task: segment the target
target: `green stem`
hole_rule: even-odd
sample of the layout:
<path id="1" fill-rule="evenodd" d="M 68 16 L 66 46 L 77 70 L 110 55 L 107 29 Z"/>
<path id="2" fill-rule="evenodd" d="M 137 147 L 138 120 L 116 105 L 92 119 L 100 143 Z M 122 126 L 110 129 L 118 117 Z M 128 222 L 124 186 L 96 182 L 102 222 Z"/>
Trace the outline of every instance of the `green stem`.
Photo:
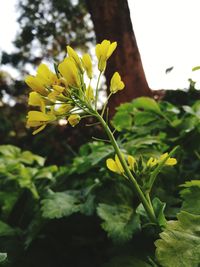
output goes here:
<path id="1" fill-rule="evenodd" d="M 153 206 L 150 198 L 150 194 L 147 192 L 145 195 L 150 207 L 154 213 L 154 211 Z"/>
<path id="2" fill-rule="evenodd" d="M 111 92 L 108 96 L 105 102 L 102 110 L 101 117 L 105 116 L 104 115 L 104 114 L 108 101 L 112 95 L 114 93 Z"/>
<path id="3" fill-rule="evenodd" d="M 95 115 L 97 118 L 101 123 L 111 142 L 120 161 L 122 165 L 126 175 L 132 183 L 134 187 L 136 193 L 143 205 L 147 213 L 149 218 L 151 221 L 152 222 L 157 224 L 157 220 L 154 211 L 150 205 L 144 194 L 141 189 L 136 180 L 132 174 L 126 162 L 123 157 L 118 145 L 110 129 L 104 120 L 99 114 L 100 113 L 96 112 Z"/>
<path id="4" fill-rule="evenodd" d="M 97 110 L 98 94 L 98 90 L 100 79 L 102 72 L 100 72 L 98 77 L 96 89 L 95 102 L 95 110 Z"/>
<path id="5" fill-rule="evenodd" d="M 168 155 L 167 157 L 162 160 L 154 170 L 151 175 L 149 180 L 148 191 L 151 192 L 153 186 L 159 173 L 165 164 L 165 163 L 167 160 L 168 159 L 173 155 L 178 148 L 180 146 L 176 146 Z"/>

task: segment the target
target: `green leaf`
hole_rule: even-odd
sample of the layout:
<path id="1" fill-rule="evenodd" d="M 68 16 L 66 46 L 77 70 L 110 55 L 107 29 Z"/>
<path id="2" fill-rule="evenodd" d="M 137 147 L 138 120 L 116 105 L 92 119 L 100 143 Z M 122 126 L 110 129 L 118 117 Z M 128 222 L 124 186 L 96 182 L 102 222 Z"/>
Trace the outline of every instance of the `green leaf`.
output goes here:
<path id="1" fill-rule="evenodd" d="M 35 198 L 38 199 L 39 197 L 39 195 L 36 187 L 33 181 L 33 176 L 32 178 L 33 171 L 32 173 L 32 168 L 25 167 L 24 165 L 19 165 L 19 171 L 18 175 L 17 180 L 18 183 L 21 188 L 25 188 L 29 189 Z"/>
<path id="2" fill-rule="evenodd" d="M 155 116 L 155 114 L 148 112 L 143 111 L 141 112 L 137 112 L 134 117 L 134 121 L 136 126 L 142 126 L 148 124 L 148 123 L 156 121 L 158 118 L 158 116 Z"/>
<path id="3" fill-rule="evenodd" d="M 84 151 L 84 156 L 78 156 L 74 158 L 73 165 L 70 171 L 70 174 L 75 173 L 81 174 L 84 173 L 90 169 L 93 168 L 108 157 L 109 157 L 112 152 L 113 154 L 113 147 L 109 145 L 105 145 L 105 143 L 101 142 L 92 142 L 94 143 L 90 143 L 86 154 L 86 146 L 84 146 L 84 150 L 81 146 L 81 154 Z"/>
<path id="4" fill-rule="evenodd" d="M 1 212 L 2 212 L 1 216 L 6 217 L 7 217 L 12 210 L 12 209 L 18 198 L 19 192 L 15 192 L 9 193 L 11 192 L 6 192 L 0 191 L 0 198 Z"/>
<path id="5" fill-rule="evenodd" d="M 0 237 L 7 236 L 12 236 L 17 234 L 18 232 L 19 234 L 19 230 L 15 229 L 11 227 L 7 224 L 2 221 L 0 221 Z"/>
<path id="6" fill-rule="evenodd" d="M 97 212 L 100 218 L 104 220 L 105 221 L 101 224 L 103 229 L 107 232 L 109 237 L 111 237 L 114 241 L 119 242 L 124 242 L 129 240 L 133 237 L 131 236 L 140 229 L 140 222 L 139 217 L 130 206 L 122 205 L 111 206 L 111 205 L 100 203 L 97 209 Z"/>
<path id="7" fill-rule="evenodd" d="M 127 142 L 128 146 L 130 146 L 140 148 L 150 145 L 152 146 L 154 144 L 159 144 L 160 141 L 158 137 L 154 136 L 146 136 L 144 137 L 137 137 L 132 140 L 131 140 Z"/>
<path id="8" fill-rule="evenodd" d="M 125 129 L 130 129 L 132 125 L 132 120 L 133 122 L 132 116 L 126 112 L 119 112 L 118 114 L 117 112 L 112 121 L 112 125 L 114 126 L 117 131 L 121 131 Z"/>
<path id="9" fill-rule="evenodd" d="M 156 248 L 156 256 L 159 263 L 164 267 L 198 267 L 200 262 L 200 215 L 194 215 L 184 211 L 180 211 L 182 212 L 177 215 L 178 221 L 169 221 L 166 226 L 166 228 L 160 235 L 161 239 L 160 239 L 155 242 Z"/>
<path id="10" fill-rule="evenodd" d="M 47 179 L 54 182 L 55 181 L 54 172 L 55 174 L 58 170 L 58 167 L 55 165 L 51 165 L 51 166 L 40 168 L 42 169 L 39 169 L 34 178 L 37 179 Z"/>
<path id="11" fill-rule="evenodd" d="M 54 193 L 52 190 L 47 196 L 46 198 L 41 201 L 42 206 L 41 208 L 43 217 L 51 219 L 56 218 L 60 218 L 64 217 L 69 216 L 74 213 L 79 211 L 80 209 L 80 204 L 81 204 L 76 194 L 73 194 L 73 191 L 58 192 Z"/>
<path id="12" fill-rule="evenodd" d="M 7 258 L 7 253 L 4 253 L 0 252 L 0 263 L 5 261 Z"/>
<path id="13" fill-rule="evenodd" d="M 147 97 L 140 97 L 136 99 L 131 103 L 133 103 L 133 107 L 146 110 L 149 111 L 156 112 L 154 113 L 161 114 L 161 111 L 159 106 L 155 100 L 151 98 Z"/>
<path id="14" fill-rule="evenodd" d="M 2 154 L 2 155 L 7 157 L 16 158 L 20 155 L 21 149 L 15 146 L 9 145 L 1 145 L 0 148 L 0 154 Z"/>
<path id="15" fill-rule="evenodd" d="M 121 131 L 125 129 L 129 130 L 130 129 L 131 129 L 133 118 L 132 111 L 133 113 L 133 104 L 131 103 L 124 103 L 126 104 L 121 104 L 117 109 L 117 111 L 114 116 L 112 120 L 112 124 L 115 128 L 116 130 Z"/>
<path id="16" fill-rule="evenodd" d="M 95 209 L 95 197 L 92 193 L 99 185 L 99 183 L 95 182 L 95 183 L 91 185 L 86 187 L 82 190 L 70 190 L 62 192 L 54 192 L 49 190 L 49 191 L 46 197 L 41 202 L 42 206 L 41 208 L 43 217 L 52 219 L 55 218 L 60 218 L 65 217 L 77 212 L 80 212 L 86 215 L 92 215 Z"/>
<path id="17" fill-rule="evenodd" d="M 185 188 L 181 190 L 180 194 L 184 201 L 183 202 L 182 207 L 181 209 L 188 212 L 195 214 L 200 215 L 200 180 L 194 180 L 190 181 L 184 182 L 186 183 L 180 186 Z"/>
<path id="18" fill-rule="evenodd" d="M 29 151 L 26 151 L 22 152 L 20 157 L 19 160 L 19 161 L 23 163 L 32 165 L 35 162 L 37 162 L 38 165 L 43 166 L 45 162 L 45 159 L 42 157 L 34 154 Z"/>
<path id="19" fill-rule="evenodd" d="M 152 202 L 152 206 L 153 206 L 155 214 L 159 224 L 161 227 L 166 225 L 166 221 L 164 213 L 164 208 L 165 210 L 166 203 L 160 201 L 160 199 L 156 198 L 154 198 Z M 141 216 L 144 220 L 144 222 L 149 222 L 149 219 L 145 210 L 142 204 L 139 204 L 139 205 L 136 210 L 136 213 Z"/>

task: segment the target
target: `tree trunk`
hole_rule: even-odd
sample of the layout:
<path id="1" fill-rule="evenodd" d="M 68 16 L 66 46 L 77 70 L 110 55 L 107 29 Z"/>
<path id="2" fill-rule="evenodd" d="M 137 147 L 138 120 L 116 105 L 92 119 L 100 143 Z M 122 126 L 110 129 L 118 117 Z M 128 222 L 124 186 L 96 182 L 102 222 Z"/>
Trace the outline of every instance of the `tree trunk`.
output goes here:
<path id="1" fill-rule="evenodd" d="M 129 9 L 127 0 L 85 0 L 92 19 L 96 36 L 97 42 L 100 42 L 105 39 L 112 41 L 117 41 L 118 45 L 117 49 L 109 60 L 107 69 L 105 73 L 108 89 L 111 77 L 115 71 L 119 72 L 125 84 L 125 89 L 112 97 L 109 106 L 109 112 L 111 116 L 113 115 L 117 106 L 122 103 L 130 101 L 134 98 L 141 96 L 152 96 L 152 93 L 147 83 L 142 64 L 131 22 Z"/>

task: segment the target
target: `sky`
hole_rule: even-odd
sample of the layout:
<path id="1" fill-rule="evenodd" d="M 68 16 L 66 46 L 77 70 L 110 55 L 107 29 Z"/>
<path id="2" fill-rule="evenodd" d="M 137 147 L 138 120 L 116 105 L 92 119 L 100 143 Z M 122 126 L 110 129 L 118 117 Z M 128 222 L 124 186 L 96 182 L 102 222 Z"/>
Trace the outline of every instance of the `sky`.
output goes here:
<path id="1" fill-rule="evenodd" d="M 197 86 L 200 85 L 200 71 L 192 72 L 192 67 L 200 65 L 200 18 L 199 14 L 200 8 L 200 0 L 128 0 L 134 30 L 144 69 L 150 88 L 155 89 L 167 89 L 188 88 L 188 79 L 191 78 L 197 82 Z M 0 12 L 0 49 L 9 52 L 13 51 L 14 47 L 12 44 L 16 33 L 19 29 L 16 21 L 18 14 L 16 8 L 16 0 L 6 0 L 1 7 Z M 16 79 L 19 74 L 6 68 Z M 173 67 L 172 71 L 166 74 L 166 69 Z"/>

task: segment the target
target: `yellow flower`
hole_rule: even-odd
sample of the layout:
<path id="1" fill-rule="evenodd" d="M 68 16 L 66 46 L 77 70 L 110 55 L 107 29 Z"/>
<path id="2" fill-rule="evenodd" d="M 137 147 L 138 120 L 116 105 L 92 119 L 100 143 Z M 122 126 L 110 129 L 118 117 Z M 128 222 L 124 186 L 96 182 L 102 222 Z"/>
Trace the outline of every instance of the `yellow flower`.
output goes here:
<path id="1" fill-rule="evenodd" d="M 170 157 L 165 161 L 165 165 L 172 166 L 177 164 L 177 160 L 174 158 L 170 158 Z M 161 155 L 159 160 L 161 161 L 168 157 L 168 153 L 163 153 L 165 154 Z"/>
<path id="2" fill-rule="evenodd" d="M 62 115 L 63 113 L 63 115 L 71 110 L 73 107 L 71 104 L 64 104 L 60 105 L 58 109 L 55 110 L 55 113 L 59 115 Z"/>
<path id="3" fill-rule="evenodd" d="M 36 76 L 34 76 L 28 75 L 25 80 L 25 81 L 29 87 L 33 88 L 31 89 L 39 93 L 44 96 L 46 96 L 48 95 L 48 91 L 46 87 L 53 85 L 53 84 L 58 82 L 58 79 L 56 75 L 51 71 L 49 69 L 45 64 L 40 64 L 37 70 L 37 72 Z"/>
<path id="4" fill-rule="evenodd" d="M 48 95 L 48 91 L 38 78 L 30 75 L 28 75 L 25 79 L 26 84 L 33 90 L 36 92 L 40 93 L 41 95 L 46 96 Z"/>
<path id="5" fill-rule="evenodd" d="M 120 90 L 124 89 L 124 85 L 125 86 L 123 82 L 122 83 L 121 78 L 118 72 L 115 72 L 112 77 L 111 79 L 110 86 L 110 90 L 113 94 L 117 92 L 119 90 Z"/>
<path id="6" fill-rule="evenodd" d="M 92 62 L 91 58 L 89 54 L 84 54 L 82 58 L 83 66 L 86 71 L 87 75 L 89 79 L 92 79 L 93 74 L 92 67 Z"/>
<path id="7" fill-rule="evenodd" d="M 31 92 L 29 95 L 29 97 L 28 104 L 32 106 L 39 106 L 41 111 L 44 112 L 45 110 L 45 105 L 44 101 L 41 96 L 41 95 L 36 92 Z"/>
<path id="8" fill-rule="evenodd" d="M 62 86 L 56 85 L 53 85 L 53 89 L 59 93 L 64 93 L 62 92 L 66 89 Z"/>
<path id="9" fill-rule="evenodd" d="M 40 64 L 37 70 L 37 74 L 36 76 L 41 82 L 42 83 L 47 86 L 49 86 L 58 82 L 58 79 L 55 73 L 54 73 L 49 69 L 47 65 L 43 64 Z"/>
<path id="10" fill-rule="evenodd" d="M 59 71 L 66 80 L 68 86 L 74 86 L 79 88 L 80 86 L 80 82 L 79 75 L 77 67 L 74 62 L 71 58 L 65 58 L 63 62 L 62 62 L 58 65 L 58 69 Z"/>
<path id="11" fill-rule="evenodd" d="M 81 61 L 78 55 L 75 51 L 74 49 L 69 46 L 65 47 L 67 48 L 67 52 L 70 58 L 72 58 L 75 63 L 79 69 L 81 73 L 83 73 L 83 69 L 82 66 Z"/>
<path id="12" fill-rule="evenodd" d="M 55 120 L 56 120 L 56 116 L 52 114 L 47 114 L 43 112 L 37 111 L 29 111 L 28 114 L 27 118 L 28 118 L 27 122 L 27 126 L 30 127 L 40 127 L 34 131 L 33 134 L 36 134 L 41 131 L 46 127 L 46 124 Z"/>
<path id="13" fill-rule="evenodd" d="M 81 118 L 80 117 L 78 114 L 73 114 L 69 116 L 68 121 L 72 127 L 76 126 L 79 122 Z"/>
<path id="14" fill-rule="evenodd" d="M 111 42 L 107 40 L 103 40 L 101 44 L 97 44 L 96 47 L 96 55 L 98 59 L 98 68 L 101 72 L 105 70 L 107 61 L 112 54 L 116 48 L 117 46 L 117 42 L 115 42 L 111 43 Z"/>
<path id="15" fill-rule="evenodd" d="M 165 153 L 161 155 L 158 159 L 151 157 L 150 158 L 147 162 L 147 166 L 149 167 L 153 167 L 158 164 L 162 161 L 166 159 L 168 157 L 168 153 Z M 165 162 L 164 165 L 172 166 L 176 164 L 177 164 L 177 160 L 174 158 L 169 157 Z"/>
<path id="16" fill-rule="evenodd" d="M 158 162 L 158 160 L 152 157 L 151 156 L 147 162 L 147 166 L 150 167 L 154 167 Z"/>
<path id="17" fill-rule="evenodd" d="M 123 174 L 124 172 L 124 170 L 117 155 L 115 155 L 115 160 L 114 160 L 111 158 L 107 159 L 106 162 L 107 168 L 113 172 L 120 174 Z"/>
<path id="18" fill-rule="evenodd" d="M 88 101 L 93 101 L 95 99 L 93 90 L 91 86 L 89 85 L 85 92 L 85 95 Z"/>
<path id="19" fill-rule="evenodd" d="M 129 155 L 128 155 L 127 160 L 129 165 L 129 169 L 134 171 L 134 167 L 136 163 L 136 160 L 133 156 Z"/>
<path id="20" fill-rule="evenodd" d="M 48 99 L 53 100 L 51 101 L 56 101 L 57 97 L 60 96 L 65 89 L 63 86 L 55 85 L 51 86 L 53 87 L 53 91 L 51 91 L 48 95 Z"/>

